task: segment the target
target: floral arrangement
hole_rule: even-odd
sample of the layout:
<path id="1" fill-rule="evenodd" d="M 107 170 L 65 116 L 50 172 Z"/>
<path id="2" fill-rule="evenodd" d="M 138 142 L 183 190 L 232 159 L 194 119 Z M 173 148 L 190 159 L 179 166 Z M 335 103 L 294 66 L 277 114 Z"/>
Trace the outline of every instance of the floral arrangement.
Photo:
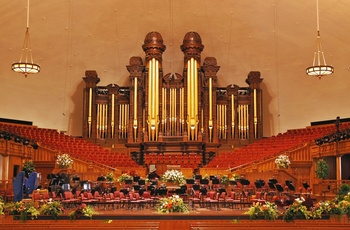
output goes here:
<path id="1" fill-rule="evenodd" d="M 294 221 L 297 216 L 301 218 L 302 219 L 309 219 L 309 212 L 307 211 L 307 207 L 301 204 L 306 200 L 302 197 L 300 198 L 295 199 L 294 203 L 290 205 L 286 211 L 285 211 L 283 216 L 283 220 L 287 222 L 290 222 Z"/>
<path id="2" fill-rule="evenodd" d="M 170 181 L 181 184 L 185 184 L 186 183 L 186 179 L 184 175 L 183 175 L 181 171 L 175 170 L 167 170 L 162 177 L 161 180 L 165 182 L 169 182 Z"/>
<path id="3" fill-rule="evenodd" d="M 288 168 L 288 167 L 290 164 L 291 163 L 288 156 L 287 155 L 283 155 L 283 154 L 279 156 L 275 159 L 275 163 L 276 163 L 278 168 Z"/>
<path id="4" fill-rule="evenodd" d="M 31 219 L 37 218 L 37 217 L 40 213 L 34 206 L 34 202 L 24 203 L 21 201 L 17 202 L 12 202 L 6 205 L 5 209 L 9 209 L 10 216 L 11 215 L 19 215 L 22 222 L 26 222 L 29 214 L 31 217 Z"/>
<path id="5" fill-rule="evenodd" d="M 343 200 L 339 202 L 339 206 L 343 209 L 343 213 L 347 215 L 350 219 L 350 193 L 348 193 L 348 194 L 344 196 Z"/>
<path id="6" fill-rule="evenodd" d="M 173 196 L 160 199 L 157 208 L 158 213 L 162 213 L 179 212 L 185 212 L 185 213 L 189 212 L 189 206 L 184 203 L 182 198 L 181 198 L 177 195 L 173 195 Z"/>
<path id="7" fill-rule="evenodd" d="M 119 183 L 123 183 L 127 180 L 129 180 L 133 179 L 133 177 L 126 173 L 123 173 L 122 176 L 121 174 L 117 180 Z"/>
<path id="8" fill-rule="evenodd" d="M 114 173 L 113 172 L 109 172 L 106 176 L 107 180 L 110 182 L 114 182 L 115 178 L 114 177 Z"/>
<path id="9" fill-rule="evenodd" d="M 4 215 L 4 212 L 5 204 L 1 196 L 0 199 L 0 215 Z"/>
<path id="10" fill-rule="evenodd" d="M 274 220 L 278 218 L 279 214 L 279 213 L 277 210 L 277 205 L 273 203 L 267 202 L 264 203 L 256 202 L 250 207 L 248 211 L 243 214 L 249 214 L 251 220 L 260 219 L 270 220 Z"/>
<path id="11" fill-rule="evenodd" d="M 238 180 L 241 176 L 238 174 L 234 173 L 233 175 L 232 173 L 230 180 L 234 181 Z"/>
<path id="12" fill-rule="evenodd" d="M 99 214 L 94 210 L 94 208 L 90 206 L 85 204 L 86 203 L 82 203 L 81 205 L 77 207 L 77 209 L 69 214 L 69 217 L 71 221 L 72 221 L 80 217 L 84 216 L 89 218 L 92 219 L 93 215 Z"/>
<path id="13" fill-rule="evenodd" d="M 329 167 L 327 163 L 327 162 L 322 159 L 321 159 L 317 161 L 316 165 L 316 169 L 315 171 L 317 178 L 324 179 L 326 179 L 328 176 L 328 171 Z"/>
<path id="14" fill-rule="evenodd" d="M 342 216 L 340 215 L 344 214 L 344 210 L 341 206 L 341 205 L 333 201 L 320 201 L 313 207 L 312 207 L 310 212 L 309 215 L 312 218 L 321 218 L 322 216 L 322 214 L 328 214 L 334 216 L 338 216 L 336 215 Z"/>
<path id="15" fill-rule="evenodd" d="M 25 162 L 23 166 L 23 171 L 24 171 L 29 174 L 34 171 L 35 171 L 35 166 L 32 160 L 28 160 L 30 161 Z"/>
<path id="16" fill-rule="evenodd" d="M 220 183 L 225 185 L 228 184 L 229 180 L 229 179 L 228 175 L 222 175 L 220 178 Z"/>
<path id="17" fill-rule="evenodd" d="M 56 160 L 56 164 L 57 164 L 59 168 L 71 168 L 72 165 L 74 161 L 71 158 L 69 154 L 60 154 L 62 155 L 58 155 Z"/>
<path id="18" fill-rule="evenodd" d="M 62 207 L 61 202 L 57 201 L 52 201 L 51 197 L 50 199 L 47 203 L 43 204 L 43 205 L 40 209 L 40 214 L 45 215 L 49 215 L 53 216 L 54 219 L 57 220 L 59 215 L 65 212 L 64 208 Z"/>

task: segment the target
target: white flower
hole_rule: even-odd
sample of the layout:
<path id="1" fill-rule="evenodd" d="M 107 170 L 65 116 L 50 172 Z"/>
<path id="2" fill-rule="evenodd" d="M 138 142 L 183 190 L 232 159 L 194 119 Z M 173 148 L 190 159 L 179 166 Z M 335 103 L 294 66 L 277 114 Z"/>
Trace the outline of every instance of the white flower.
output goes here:
<path id="1" fill-rule="evenodd" d="M 275 159 L 275 163 L 276 163 L 278 167 L 287 168 L 290 164 L 291 163 L 288 156 L 287 155 L 283 155 L 283 154 L 279 156 Z"/>
<path id="2" fill-rule="evenodd" d="M 71 159 L 69 154 L 60 154 L 62 155 L 58 155 L 56 160 L 56 164 L 60 167 L 65 167 L 69 168 L 73 164 L 73 160 Z"/>

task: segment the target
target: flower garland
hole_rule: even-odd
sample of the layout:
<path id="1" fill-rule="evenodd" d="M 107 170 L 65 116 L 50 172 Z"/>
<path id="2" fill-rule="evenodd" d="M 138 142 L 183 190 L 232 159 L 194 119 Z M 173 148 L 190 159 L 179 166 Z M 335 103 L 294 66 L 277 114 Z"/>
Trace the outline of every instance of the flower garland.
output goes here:
<path id="1" fill-rule="evenodd" d="M 275 159 L 275 163 L 276 163 L 278 168 L 288 168 L 288 167 L 290 164 L 291 163 L 288 156 L 287 155 L 283 155 L 283 154 L 279 156 Z"/>
<path id="2" fill-rule="evenodd" d="M 71 158 L 69 154 L 60 154 L 62 155 L 58 155 L 56 160 L 56 164 L 57 164 L 59 168 L 71 168 L 72 165 L 74 161 Z"/>
<path id="3" fill-rule="evenodd" d="M 173 196 L 165 198 L 161 198 L 157 207 L 157 209 L 158 213 L 162 213 L 179 212 L 185 212 L 185 213 L 189 212 L 189 206 L 184 203 L 182 198 L 181 198 L 177 195 L 173 195 Z"/>
<path id="4" fill-rule="evenodd" d="M 167 170 L 164 174 L 161 179 L 165 182 L 172 182 L 179 183 L 181 185 L 185 183 L 186 182 L 186 178 L 185 177 L 182 173 L 181 171 L 175 170 Z"/>

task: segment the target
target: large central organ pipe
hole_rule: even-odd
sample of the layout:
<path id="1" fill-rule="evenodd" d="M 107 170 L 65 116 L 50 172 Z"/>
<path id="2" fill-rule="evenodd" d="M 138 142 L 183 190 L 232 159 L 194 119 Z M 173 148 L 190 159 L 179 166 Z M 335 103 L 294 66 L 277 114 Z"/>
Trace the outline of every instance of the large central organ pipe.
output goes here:
<path id="1" fill-rule="evenodd" d="M 188 119 L 188 127 L 189 139 L 192 140 L 197 140 L 197 132 L 198 126 L 197 128 L 198 123 L 197 118 L 198 120 L 198 81 L 197 76 L 198 78 L 197 67 L 197 61 L 193 58 L 191 58 L 187 63 L 187 69 L 188 67 L 187 76 L 187 97 Z"/>
<path id="2" fill-rule="evenodd" d="M 159 64 L 157 60 L 153 58 L 148 63 L 149 67 L 148 80 L 149 89 L 148 94 L 148 126 L 149 140 L 151 141 L 155 141 L 157 140 L 158 132 L 159 106 L 158 108 L 159 102 L 159 73 L 158 68 Z"/>

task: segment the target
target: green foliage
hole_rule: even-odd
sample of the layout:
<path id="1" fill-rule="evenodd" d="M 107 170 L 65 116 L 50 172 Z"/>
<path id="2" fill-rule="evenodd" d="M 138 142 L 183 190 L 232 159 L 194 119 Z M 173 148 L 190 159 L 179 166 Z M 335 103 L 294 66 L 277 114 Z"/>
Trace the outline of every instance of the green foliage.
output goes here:
<path id="1" fill-rule="evenodd" d="M 157 208 L 158 213 L 163 213 L 178 212 L 182 212 L 186 213 L 189 212 L 189 208 L 187 204 L 184 203 L 182 198 L 181 198 L 177 195 L 173 195 L 173 196 L 160 199 Z"/>
<path id="2" fill-rule="evenodd" d="M 34 207 L 34 203 L 32 202 L 24 203 L 21 201 L 19 202 L 11 202 L 5 205 L 5 209 L 8 210 L 11 215 L 19 215 L 22 222 L 26 222 L 29 214 L 31 217 L 31 219 L 37 218 L 37 216 L 41 213 Z"/>
<path id="3" fill-rule="evenodd" d="M 109 172 L 106 176 L 107 180 L 110 182 L 114 182 L 115 181 L 114 174 L 113 172 Z"/>
<path id="4" fill-rule="evenodd" d="M 317 161 L 316 165 L 316 169 L 315 171 L 317 178 L 324 179 L 326 179 L 328 176 L 329 164 L 328 166 L 327 162 L 322 159 L 321 159 Z"/>
<path id="5" fill-rule="evenodd" d="M 245 214 L 249 214 L 251 220 L 260 219 L 270 220 L 274 220 L 278 218 L 279 214 L 277 210 L 277 208 L 276 204 L 268 202 L 264 203 L 266 204 L 260 204 L 262 203 L 258 202 L 252 205 L 247 212 L 243 213 Z"/>
<path id="6" fill-rule="evenodd" d="M 348 194 L 350 191 L 350 186 L 347 184 L 342 184 L 340 187 L 340 189 L 338 193 L 338 198 L 340 201 L 344 199 L 344 196 L 348 195 Z"/>
<path id="7" fill-rule="evenodd" d="M 32 160 L 28 160 L 30 161 L 25 162 L 23 166 L 23 171 L 24 171 L 28 174 L 29 174 L 34 171 L 35 171 L 35 166 Z"/>
<path id="8" fill-rule="evenodd" d="M 78 206 L 76 210 L 70 213 L 69 216 L 70 220 L 72 221 L 79 218 L 80 217 L 85 216 L 83 217 L 88 217 L 88 218 L 92 219 L 93 215 L 95 215 L 99 213 L 95 211 L 93 207 L 90 206 L 83 203 L 79 206 Z"/>
<path id="9" fill-rule="evenodd" d="M 302 197 L 301 199 L 297 198 L 294 202 L 294 203 L 290 205 L 283 215 L 283 220 L 287 222 L 293 222 L 296 218 L 305 219 L 309 219 L 309 215 L 306 206 L 305 206 L 301 204 L 305 201 L 304 200 Z"/>
<path id="10" fill-rule="evenodd" d="M 49 215 L 53 216 L 54 219 L 57 220 L 59 215 L 65 212 L 60 202 L 58 201 L 50 201 L 46 203 L 40 208 L 40 214 L 45 215 Z"/>

